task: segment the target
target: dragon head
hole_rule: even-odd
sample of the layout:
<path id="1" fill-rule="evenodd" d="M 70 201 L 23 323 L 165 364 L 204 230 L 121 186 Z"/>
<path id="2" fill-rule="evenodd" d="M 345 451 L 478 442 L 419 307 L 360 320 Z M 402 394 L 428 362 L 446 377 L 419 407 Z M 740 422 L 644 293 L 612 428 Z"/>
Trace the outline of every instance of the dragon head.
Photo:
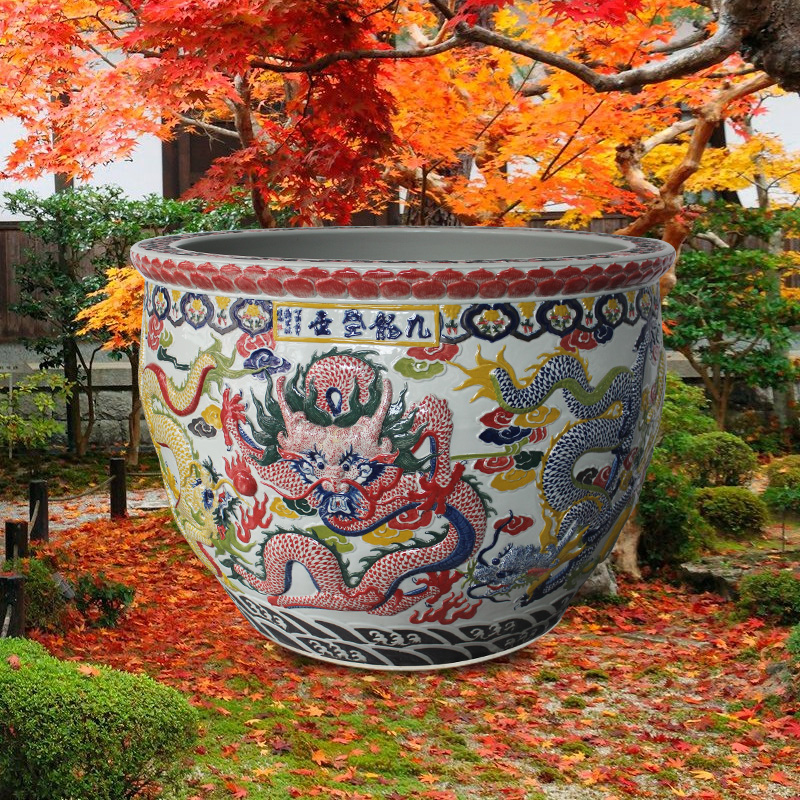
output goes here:
<path id="1" fill-rule="evenodd" d="M 322 426 L 308 420 L 302 411 L 293 411 L 287 403 L 284 392 L 285 377 L 280 377 L 276 385 L 278 399 L 286 431 L 277 434 L 278 452 L 305 484 L 305 495 L 326 521 L 344 524 L 347 519 L 364 519 L 373 512 L 380 492 L 396 482 L 400 470 L 392 465 L 398 454 L 389 438 L 381 436 L 382 426 L 391 405 L 392 395 L 391 382 L 385 377 L 380 405 L 374 415 L 360 417 L 349 427 Z"/>

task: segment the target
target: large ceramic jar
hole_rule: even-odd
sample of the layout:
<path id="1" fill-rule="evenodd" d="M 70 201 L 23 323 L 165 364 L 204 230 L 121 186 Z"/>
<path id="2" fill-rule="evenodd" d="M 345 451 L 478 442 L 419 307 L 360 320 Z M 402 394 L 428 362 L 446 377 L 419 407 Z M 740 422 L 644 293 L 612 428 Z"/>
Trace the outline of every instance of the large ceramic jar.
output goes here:
<path id="1" fill-rule="evenodd" d="M 403 669 L 442 667 L 479 661 L 518 649 L 556 625 L 574 593 L 609 551 L 637 498 L 655 440 L 665 380 L 657 279 L 673 262 L 674 251 L 661 241 L 548 230 L 485 228 L 320 228 L 179 235 L 147 240 L 132 248 L 132 261 L 146 279 L 140 383 L 145 413 L 178 525 L 197 556 L 213 572 L 246 618 L 265 636 L 298 653 L 356 666 Z"/>

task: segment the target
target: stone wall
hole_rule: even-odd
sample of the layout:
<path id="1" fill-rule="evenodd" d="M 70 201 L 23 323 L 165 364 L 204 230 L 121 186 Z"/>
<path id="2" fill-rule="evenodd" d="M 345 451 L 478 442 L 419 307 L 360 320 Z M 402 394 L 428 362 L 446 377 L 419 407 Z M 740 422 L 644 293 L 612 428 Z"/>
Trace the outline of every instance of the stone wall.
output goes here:
<path id="1" fill-rule="evenodd" d="M 93 379 L 95 390 L 95 421 L 90 442 L 97 447 L 122 446 L 128 441 L 128 419 L 131 401 L 130 389 L 132 377 L 130 365 L 127 359 L 115 360 L 101 351 L 95 357 L 93 368 Z M 38 356 L 19 344 L 0 344 L 0 373 L 10 374 L 12 389 L 14 384 L 26 375 L 39 371 Z M 151 445 L 149 433 L 143 420 L 142 427 L 142 445 Z M 82 415 L 85 422 L 88 417 L 87 399 L 82 397 Z M 66 420 L 65 408 L 61 407 L 57 413 L 58 420 Z M 0 388 L 6 391 L 10 381 L 5 377 Z M 91 358 L 91 350 L 87 349 L 83 352 L 86 359 Z M 66 440 L 66 434 L 60 438 L 63 444 Z"/>

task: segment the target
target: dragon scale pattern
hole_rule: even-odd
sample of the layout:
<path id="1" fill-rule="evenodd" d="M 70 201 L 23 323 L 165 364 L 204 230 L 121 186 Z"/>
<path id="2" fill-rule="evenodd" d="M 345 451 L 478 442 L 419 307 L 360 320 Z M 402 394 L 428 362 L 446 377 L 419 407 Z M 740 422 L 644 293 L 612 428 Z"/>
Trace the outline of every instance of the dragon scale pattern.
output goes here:
<path id="1" fill-rule="evenodd" d="M 580 359 L 570 354 L 554 355 L 540 367 L 527 386 L 520 388 L 504 368 L 495 368 L 490 375 L 498 401 L 507 410 L 522 413 L 539 408 L 555 391 L 562 390 L 565 404 L 577 420 L 558 437 L 545 457 L 540 483 L 545 502 L 558 516 L 556 539 L 545 548 L 509 544 L 489 562 L 485 556 L 495 545 L 498 537 L 478 555 L 469 596 L 494 598 L 518 583 L 525 576 L 547 575 L 539 582 L 533 582 L 527 596 L 520 601 L 523 606 L 555 590 L 577 575 L 588 575 L 591 560 L 596 557 L 594 544 L 605 537 L 632 504 L 644 475 L 630 481 L 621 489 L 624 463 L 631 456 L 642 410 L 642 394 L 648 358 L 658 355 L 657 315 L 653 314 L 642 329 L 634 347 L 635 357 L 632 368 L 614 367 L 593 387 Z M 613 454 L 609 475 L 603 487 L 583 484 L 575 478 L 575 467 L 581 457 L 588 452 L 609 452 Z M 486 589 L 483 595 L 474 594 L 477 589 Z M 622 410 L 611 409 L 617 403 Z"/>
<path id="2" fill-rule="evenodd" d="M 237 574 L 276 606 L 357 610 L 380 615 L 396 614 L 430 596 L 434 591 L 419 577 L 417 587 L 408 591 L 400 585 L 413 576 L 453 569 L 475 554 L 481 545 L 486 527 L 486 511 L 476 491 L 462 479 L 463 465 L 451 466 L 450 441 L 453 430 L 452 414 L 445 400 L 431 396 L 410 407 L 402 419 L 410 421 L 409 432 L 418 436 L 412 453 L 419 457 L 425 444 L 429 447 L 429 467 L 421 473 L 394 465 L 399 453 L 382 431 L 383 422 L 392 406 L 392 383 L 384 378 L 379 408 L 373 416 L 362 416 L 349 427 L 323 426 L 310 422 L 302 411 L 292 411 L 287 404 L 285 375 L 276 381 L 276 392 L 286 430 L 277 436 L 281 458 L 273 464 L 263 464 L 263 451 L 242 428 L 249 424 L 241 396 L 224 392 L 222 418 L 226 440 L 263 482 L 287 499 L 307 501 L 330 530 L 349 537 L 362 536 L 387 523 L 414 529 L 429 527 L 437 516 L 448 522 L 446 535 L 433 543 L 415 544 L 380 555 L 355 584 L 345 576 L 339 560 L 324 543 L 298 532 L 276 532 L 266 542 L 262 558 L 265 577 L 261 578 L 240 564 L 233 565 Z M 310 367 L 304 384 L 307 394 L 314 384 L 317 408 L 334 416 L 349 411 L 347 401 L 358 384 L 360 402 L 366 402 L 365 388 L 378 377 L 377 371 L 360 359 L 339 354 L 322 357 Z M 318 591 L 308 596 L 290 596 L 291 568 L 294 563 L 304 566 Z"/>

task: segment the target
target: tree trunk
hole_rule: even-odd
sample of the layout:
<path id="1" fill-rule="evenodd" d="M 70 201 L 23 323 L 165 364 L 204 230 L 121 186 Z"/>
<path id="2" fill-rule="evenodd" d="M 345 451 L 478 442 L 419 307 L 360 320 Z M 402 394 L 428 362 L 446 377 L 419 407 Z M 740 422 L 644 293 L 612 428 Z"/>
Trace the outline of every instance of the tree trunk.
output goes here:
<path id="1" fill-rule="evenodd" d="M 140 449 L 142 405 L 138 378 L 139 356 L 139 345 L 135 345 L 128 351 L 128 357 L 130 362 L 132 378 L 131 391 L 131 410 L 129 416 L 129 435 L 126 456 L 127 466 L 138 466 Z"/>
<path id="2" fill-rule="evenodd" d="M 785 386 L 773 388 L 773 409 L 788 444 L 791 429 L 795 427 L 797 416 L 795 405 L 795 388 L 792 382 Z M 784 249 L 784 232 L 779 230 L 772 235 L 767 245 L 769 254 L 780 255 Z M 772 288 L 771 290 L 774 297 L 780 297 L 781 287 L 781 275 L 776 272 L 771 275 Z M 792 361 L 788 346 L 779 354 L 786 359 L 787 363 Z M 762 208 L 768 207 L 768 195 Z"/>
<path id="3" fill-rule="evenodd" d="M 238 135 L 242 148 L 248 148 L 256 142 L 257 134 L 251 111 L 251 92 L 248 75 L 241 75 L 236 77 L 234 84 L 240 96 L 240 102 L 233 102 L 232 106 L 235 128 Z M 254 212 L 260 226 L 264 228 L 273 228 L 277 226 L 277 222 L 259 187 L 259 181 L 257 175 L 251 172 L 247 176 Z"/>
<path id="4" fill-rule="evenodd" d="M 638 564 L 638 548 L 642 533 L 641 527 L 638 521 L 638 514 L 635 508 L 623 528 L 612 552 L 616 571 L 629 576 L 635 580 L 639 580 L 643 577 Z"/>
<path id="5" fill-rule="evenodd" d="M 750 0 L 728 0 L 726 11 L 733 22 L 745 29 L 742 41 L 742 54 L 757 67 L 778 81 L 782 88 L 788 91 L 800 91 L 800 38 L 797 33 L 800 28 L 800 4 L 795 0 L 761 0 L 757 2 Z"/>
<path id="6" fill-rule="evenodd" d="M 75 342 L 70 340 L 64 343 L 63 352 L 63 364 L 64 376 L 70 384 L 70 390 L 66 402 L 66 414 L 68 451 L 72 453 L 77 452 L 81 431 L 81 419 L 78 362 Z"/>

